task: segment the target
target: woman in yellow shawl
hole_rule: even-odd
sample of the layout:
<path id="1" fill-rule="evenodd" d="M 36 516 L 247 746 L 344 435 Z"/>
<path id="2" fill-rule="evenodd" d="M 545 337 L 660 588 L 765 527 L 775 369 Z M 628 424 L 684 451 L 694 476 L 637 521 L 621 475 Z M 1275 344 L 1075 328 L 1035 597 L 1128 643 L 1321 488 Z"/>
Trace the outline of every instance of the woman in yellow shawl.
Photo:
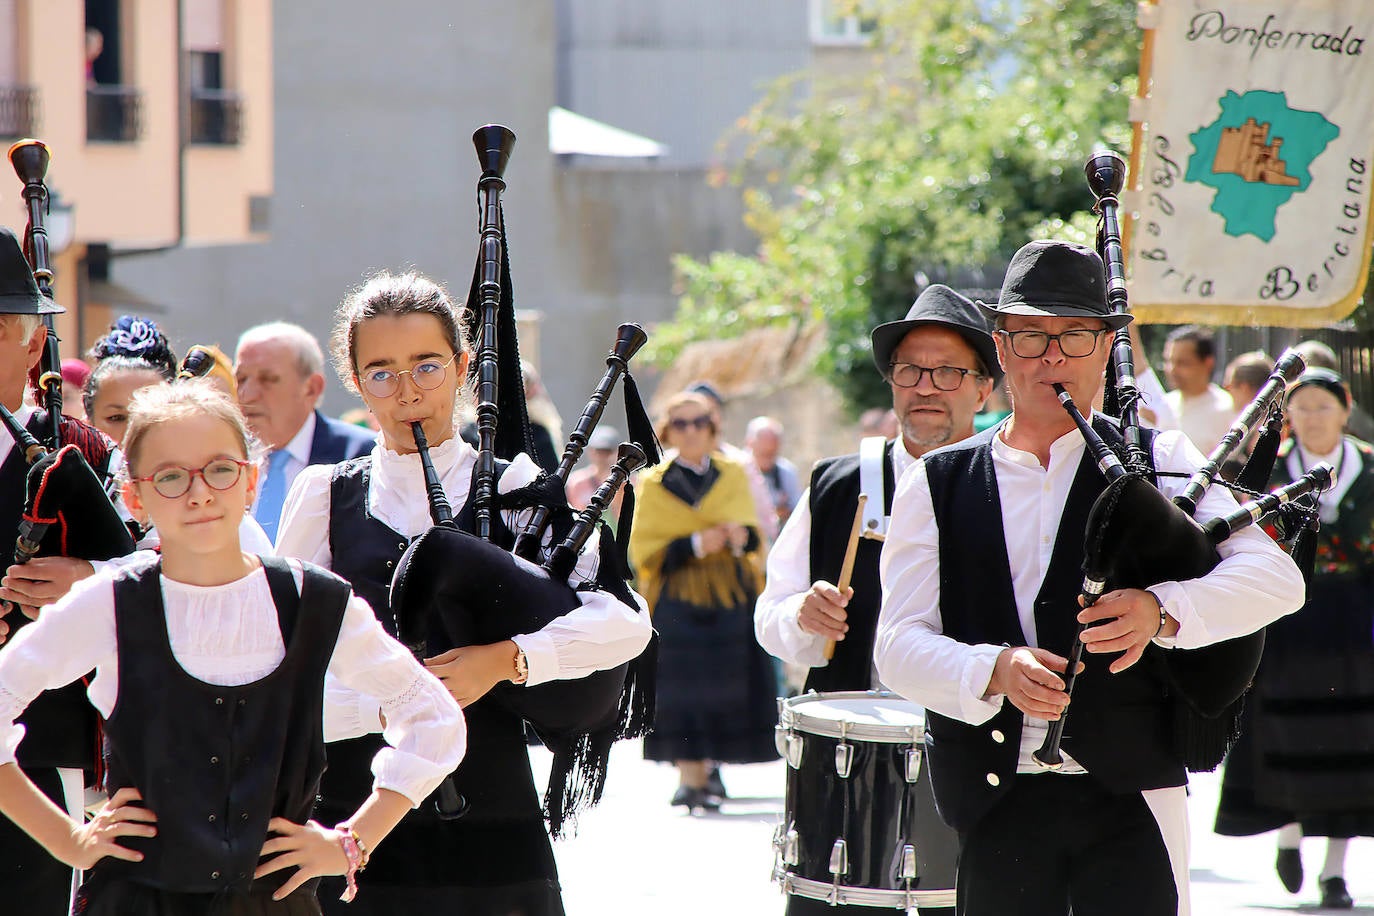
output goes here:
<path id="1" fill-rule="evenodd" d="M 660 439 L 671 448 L 664 462 L 646 472 L 640 481 L 630 544 L 631 557 L 639 573 L 639 587 L 654 614 L 654 624 L 660 635 L 656 726 L 644 745 L 646 759 L 675 762 L 681 781 L 672 803 L 694 809 L 717 809 L 725 792 L 709 767 L 710 761 L 742 763 L 776 759 L 772 732 L 775 721 L 775 682 L 770 659 L 753 639 L 752 608 L 763 582 L 757 517 L 745 470 L 716 451 L 717 431 L 710 402 L 698 394 L 681 393 L 668 401 L 659 428 Z"/>

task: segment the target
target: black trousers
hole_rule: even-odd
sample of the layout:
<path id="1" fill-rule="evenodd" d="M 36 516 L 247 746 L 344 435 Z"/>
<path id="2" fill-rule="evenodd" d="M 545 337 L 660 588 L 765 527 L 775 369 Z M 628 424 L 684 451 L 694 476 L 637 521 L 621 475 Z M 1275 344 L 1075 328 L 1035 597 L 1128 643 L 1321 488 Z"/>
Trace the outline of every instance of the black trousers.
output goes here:
<path id="1" fill-rule="evenodd" d="M 69 911 L 73 873 L 71 868 L 56 859 L 7 818 L 0 816 L 0 910 L 17 913 L 22 912 L 28 916 L 65 916 Z M 43 793 L 63 810 L 67 809 L 58 771 L 52 768 L 32 768 L 24 771 Z"/>
<path id="2" fill-rule="evenodd" d="M 1043 775 L 1018 775 L 1008 793 L 962 837 L 957 882 L 957 911 L 960 916 L 1066 916 L 1071 909 L 1073 916 L 1177 916 L 1178 895 L 1168 853 L 1155 818 L 1140 793 L 1112 794 L 1088 775 Z"/>

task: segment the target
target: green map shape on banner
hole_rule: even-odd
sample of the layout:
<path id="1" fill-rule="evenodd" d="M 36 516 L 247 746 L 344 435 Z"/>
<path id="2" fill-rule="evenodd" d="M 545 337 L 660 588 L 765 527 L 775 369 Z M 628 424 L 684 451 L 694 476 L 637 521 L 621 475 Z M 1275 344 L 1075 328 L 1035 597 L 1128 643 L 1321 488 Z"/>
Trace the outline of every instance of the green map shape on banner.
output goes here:
<path id="1" fill-rule="evenodd" d="M 1320 113 L 1289 108 L 1285 93 L 1256 90 L 1241 95 L 1229 89 L 1219 102 L 1221 114 L 1215 122 L 1189 135 L 1195 149 L 1188 162 L 1185 179 L 1217 189 L 1210 209 L 1224 219 L 1226 234 L 1236 237 L 1249 233 L 1269 243 L 1276 232 L 1277 210 L 1297 192 L 1305 190 L 1311 183 L 1310 165 L 1341 132 Z"/>

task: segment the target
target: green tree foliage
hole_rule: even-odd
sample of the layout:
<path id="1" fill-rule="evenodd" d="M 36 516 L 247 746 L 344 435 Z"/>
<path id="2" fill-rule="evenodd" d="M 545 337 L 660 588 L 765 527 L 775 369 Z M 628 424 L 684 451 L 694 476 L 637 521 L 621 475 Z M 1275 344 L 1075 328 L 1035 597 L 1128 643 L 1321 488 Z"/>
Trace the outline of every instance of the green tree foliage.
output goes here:
<path id="1" fill-rule="evenodd" d="M 1128 145 L 1127 100 L 1134 91 L 1139 41 L 1134 4 L 1125 0 L 1024 0 L 1008 5 L 970 0 L 882 0 L 871 69 L 847 79 L 795 76 L 778 82 L 721 143 L 743 153 L 733 179 L 743 185 L 747 222 L 761 240 L 754 256 L 718 252 L 702 262 L 683 256 L 676 262 L 683 293 L 677 318 L 655 334 L 655 357 L 668 362 L 690 341 L 735 335 L 754 327 L 825 321 L 830 345 L 816 370 L 831 378 L 855 410 L 886 402 L 890 396 L 871 365 L 868 335 L 874 324 L 902 317 L 923 280 L 995 288 L 1010 253 L 1032 237 L 1086 238 L 1092 224 L 1082 167 L 1091 151 L 1105 144 L 1124 151 Z"/>

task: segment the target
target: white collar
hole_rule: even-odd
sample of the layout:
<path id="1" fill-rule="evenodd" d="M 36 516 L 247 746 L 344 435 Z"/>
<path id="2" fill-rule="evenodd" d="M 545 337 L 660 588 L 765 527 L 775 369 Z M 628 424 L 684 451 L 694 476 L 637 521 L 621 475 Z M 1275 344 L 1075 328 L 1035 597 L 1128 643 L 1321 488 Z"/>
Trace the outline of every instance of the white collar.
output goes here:
<path id="1" fill-rule="evenodd" d="M 312 410 L 301 427 L 285 448 L 286 452 L 294 459 L 302 465 L 309 466 L 312 445 L 317 419 L 316 413 Z"/>

